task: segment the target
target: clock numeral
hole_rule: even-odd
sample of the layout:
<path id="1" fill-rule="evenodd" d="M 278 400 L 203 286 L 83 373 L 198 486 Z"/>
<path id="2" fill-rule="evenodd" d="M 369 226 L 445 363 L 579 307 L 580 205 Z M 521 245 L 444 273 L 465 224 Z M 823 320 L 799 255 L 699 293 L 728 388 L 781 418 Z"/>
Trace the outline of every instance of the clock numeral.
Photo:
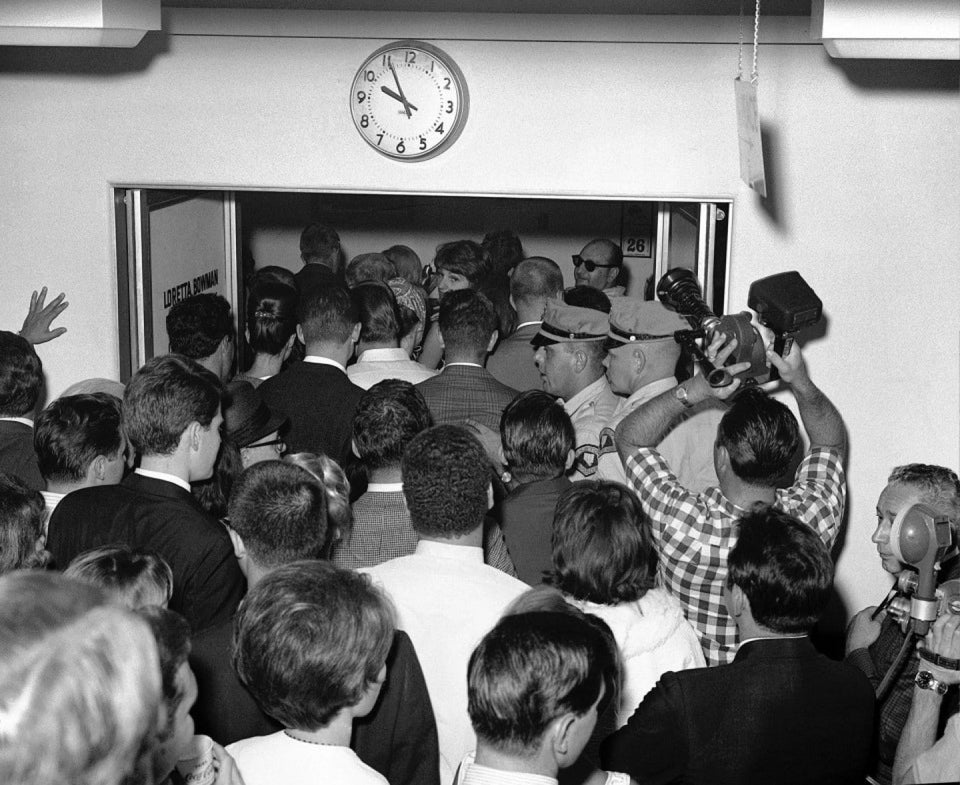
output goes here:
<path id="1" fill-rule="evenodd" d="M 454 105 L 453 101 L 449 101 L 445 102 L 447 103 L 446 113 L 449 114 L 453 113 L 454 109 Z"/>
<path id="2" fill-rule="evenodd" d="M 405 57 L 405 62 L 409 64 L 415 63 L 416 59 L 416 52 L 412 51 L 407 51 Z"/>
<path id="3" fill-rule="evenodd" d="M 357 96 L 358 103 L 363 103 L 366 99 L 366 93 L 363 91 L 358 91 Z"/>
<path id="4" fill-rule="evenodd" d="M 431 73 L 434 71 L 435 61 L 433 60 L 431 60 L 430 65 L 430 69 Z"/>
<path id="5" fill-rule="evenodd" d="M 426 149 L 427 145 L 426 140 L 424 137 L 420 137 L 419 140 L 419 148 L 421 151 Z"/>
<path id="6" fill-rule="evenodd" d="M 375 72 L 372 70 L 367 70 L 364 74 L 365 81 L 371 82 L 375 80 Z"/>
<path id="7" fill-rule="evenodd" d="M 367 114 L 363 114 L 360 120 L 360 124 L 362 128 L 367 128 L 369 125 L 369 118 Z"/>
<path id="8" fill-rule="evenodd" d="M 442 135 L 444 132 L 444 124 L 440 123 L 435 129 L 436 132 Z"/>
<path id="9" fill-rule="evenodd" d="M 377 142 L 378 146 L 380 146 L 382 142 L 384 135 L 383 133 L 379 133 L 378 135 L 377 133 Z"/>
<path id="10" fill-rule="evenodd" d="M 397 143 L 396 147 L 396 151 L 401 154 L 403 154 L 404 153 L 406 149 L 403 141 L 402 140 Z"/>
<path id="11" fill-rule="evenodd" d="M 447 90 L 451 89 L 451 78 L 449 77 L 445 77 L 444 80 L 444 89 Z"/>
<path id="12" fill-rule="evenodd" d="M 392 61 L 391 56 L 385 53 L 382 58 L 382 67 L 389 67 Z"/>

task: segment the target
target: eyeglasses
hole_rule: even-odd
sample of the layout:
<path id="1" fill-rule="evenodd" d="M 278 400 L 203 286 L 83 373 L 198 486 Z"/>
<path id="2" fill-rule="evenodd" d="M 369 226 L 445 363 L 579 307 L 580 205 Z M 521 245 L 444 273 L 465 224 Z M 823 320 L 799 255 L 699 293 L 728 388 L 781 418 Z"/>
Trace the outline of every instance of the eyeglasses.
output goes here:
<path id="1" fill-rule="evenodd" d="M 274 440 L 254 443 L 245 446 L 245 449 L 250 449 L 262 447 L 269 447 L 273 446 L 277 447 L 277 452 L 281 453 L 285 452 L 286 448 L 285 442 L 281 439 L 276 439 Z"/>
<path id="2" fill-rule="evenodd" d="M 592 272 L 598 268 L 612 268 L 621 266 L 616 264 L 603 264 L 588 260 L 583 259 L 581 255 L 577 254 L 571 256 L 575 268 L 582 266 L 586 267 L 587 272 Z"/>

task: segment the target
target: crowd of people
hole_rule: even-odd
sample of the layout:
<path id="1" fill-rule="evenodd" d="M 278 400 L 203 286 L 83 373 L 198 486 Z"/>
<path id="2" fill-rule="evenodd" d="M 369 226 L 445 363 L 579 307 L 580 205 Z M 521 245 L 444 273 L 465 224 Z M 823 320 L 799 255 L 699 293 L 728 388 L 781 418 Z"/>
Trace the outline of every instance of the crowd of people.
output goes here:
<path id="1" fill-rule="evenodd" d="M 673 336 L 688 323 L 660 302 L 625 296 L 620 246 L 597 238 L 572 255 L 576 284 L 568 289 L 554 260 L 527 255 L 510 230 L 442 244 L 428 267 L 405 245 L 344 260 L 337 231 L 315 223 L 301 233 L 299 271 L 263 266 L 248 281 L 241 315 L 219 294 L 198 294 L 172 305 L 166 318 L 170 352 L 149 359 L 124 385 L 108 379 L 82 379 L 38 412 L 45 382 L 38 346 L 64 332 L 53 324 L 68 304 L 35 292 L 20 332 L 0 331 L 0 782 L 16 785 L 175 785 L 201 774 L 219 785 L 332 782 L 342 785 L 628 785 L 632 783 L 904 783 L 960 780 L 960 589 L 908 624 L 883 603 L 853 616 L 842 661 L 819 651 L 810 636 L 833 594 L 833 547 L 844 523 L 847 434 L 839 411 L 810 378 L 799 345 L 765 355 L 800 414 L 743 377 L 734 339 L 719 332 L 704 338 L 703 355 L 735 377 L 728 386 L 710 386 Z M 899 547 L 905 515 L 918 511 L 937 529 L 935 579 L 945 593 L 959 579 L 960 480 L 949 468 L 919 463 L 894 468 L 878 501 L 875 542 L 885 570 L 895 575 L 919 563 Z"/>

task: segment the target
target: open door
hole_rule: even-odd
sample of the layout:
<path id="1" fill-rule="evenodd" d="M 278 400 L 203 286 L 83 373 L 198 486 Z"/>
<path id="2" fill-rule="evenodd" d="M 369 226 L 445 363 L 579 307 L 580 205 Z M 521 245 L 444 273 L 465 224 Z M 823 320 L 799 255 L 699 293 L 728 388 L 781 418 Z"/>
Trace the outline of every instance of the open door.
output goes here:
<path id="1" fill-rule="evenodd" d="M 115 189 L 117 241 L 121 380 L 125 381 L 149 358 L 169 351 L 165 320 L 170 308 L 182 299 L 203 292 L 220 294 L 229 301 L 235 320 L 239 298 L 239 214 L 234 192 L 167 190 L 169 189 Z"/>

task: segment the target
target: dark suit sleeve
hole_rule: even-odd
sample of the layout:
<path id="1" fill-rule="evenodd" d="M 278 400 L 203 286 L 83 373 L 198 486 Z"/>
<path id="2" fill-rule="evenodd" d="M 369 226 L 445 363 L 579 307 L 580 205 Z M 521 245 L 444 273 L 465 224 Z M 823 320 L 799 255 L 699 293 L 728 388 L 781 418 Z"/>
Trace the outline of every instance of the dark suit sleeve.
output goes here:
<path id="1" fill-rule="evenodd" d="M 686 767 L 688 755 L 687 740 L 683 728 L 683 696 L 678 684 L 668 672 L 645 698 L 624 727 L 607 738 L 601 746 L 600 752 L 602 765 L 605 770 L 627 773 L 641 785 L 672 782 L 681 776 Z"/>
<path id="2" fill-rule="evenodd" d="M 186 578 L 182 598 L 182 612 L 189 622 L 194 634 L 232 618 L 245 592 L 245 580 L 240 570 L 228 537 L 222 539 L 209 548 L 193 573 Z"/>
<path id="3" fill-rule="evenodd" d="M 391 785 L 439 785 L 439 756 L 436 723 L 420 664 L 410 639 L 403 631 L 397 631 L 392 649 L 387 662 L 387 678 L 376 706 L 367 717 L 355 721 L 352 747 L 363 761 L 386 777 Z"/>

